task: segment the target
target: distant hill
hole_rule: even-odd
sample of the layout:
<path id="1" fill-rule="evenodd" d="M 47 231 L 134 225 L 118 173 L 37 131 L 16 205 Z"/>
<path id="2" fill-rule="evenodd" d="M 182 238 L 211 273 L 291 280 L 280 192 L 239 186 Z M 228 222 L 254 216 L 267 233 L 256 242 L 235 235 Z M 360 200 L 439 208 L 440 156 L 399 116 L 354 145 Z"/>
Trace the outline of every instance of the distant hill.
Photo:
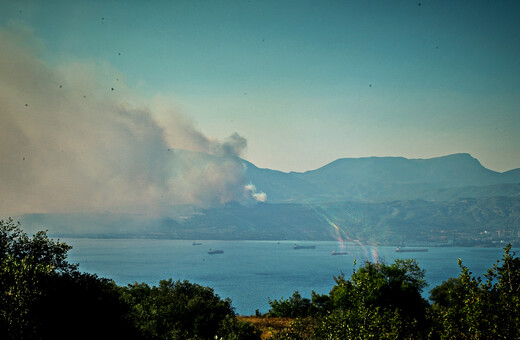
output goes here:
<path id="1" fill-rule="evenodd" d="M 315 170 L 289 173 L 256 167 L 253 163 L 234 157 L 232 162 L 240 162 L 244 165 L 243 184 L 253 183 L 259 191 L 267 192 L 267 203 L 255 203 L 241 200 L 204 209 L 191 206 L 173 206 L 167 215 L 152 218 L 144 214 L 131 213 L 125 214 L 108 213 L 94 214 L 27 214 L 19 218 L 24 225 L 49 228 L 51 234 L 64 236 L 99 237 L 142 237 L 188 239 L 210 239 L 331 240 L 335 239 L 354 240 L 364 243 L 395 245 L 399 243 L 437 245 L 500 245 L 504 241 L 520 245 L 520 168 L 501 173 L 485 169 L 479 161 L 468 154 L 455 154 L 431 159 L 408 159 L 400 157 L 376 157 L 339 159 Z M 226 162 L 224 158 L 186 151 L 176 151 L 176 156 L 202 167 L 210 163 Z"/>
<path id="2" fill-rule="evenodd" d="M 247 166 L 247 177 L 261 190 L 266 192 L 271 203 L 290 202 L 357 201 L 368 202 L 379 202 L 395 200 L 422 199 L 433 200 L 462 197 L 481 197 L 490 196 L 484 192 L 489 189 L 494 195 L 515 196 L 520 195 L 518 188 L 520 181 L 520 168 L 503 173 L 496 172 L 483 167 L 478 160 L 467 154 L 455 154 L 442 157 L 427 159 L 409 159 L 398 157 L 345 158 L 334 161 L 318 169 L 301 173 L 294 172 L 288 173 L 259 168 L 248 162 L 244 162 Z"/>
<path id="3" fill-rule="evenodd" d="M 422 200 L 399 201 L 376 203 L 350 202 L 339 202 L 323 204 L 269 204 L 261 203 L 252 207 L 245 207 L 238 204 L 229 204 L 220 208 L 207 209 L 183 221 L 164 220 L 161 229 L 164 236 L 185 239 L 256 239 L 279 240 L 339 240 L 352 241 L 357 240 L 362 243 L 396 245 L 401 243 L 412 244 L 443 245 L 500 245 L 503 240 L 520 246 L 520 198 L 500 197 L 459 199 L 449 202 L 430 202 Z"/>

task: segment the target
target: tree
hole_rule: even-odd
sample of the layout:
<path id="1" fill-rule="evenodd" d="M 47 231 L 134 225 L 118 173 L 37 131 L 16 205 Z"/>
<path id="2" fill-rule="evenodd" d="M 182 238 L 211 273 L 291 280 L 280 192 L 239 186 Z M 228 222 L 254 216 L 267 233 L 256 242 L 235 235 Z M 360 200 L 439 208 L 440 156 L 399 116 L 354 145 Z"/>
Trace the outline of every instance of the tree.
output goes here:
<path id="1" fill-rule="evenodd" d="M 0 260 L 8 256 L 12 256 L 16 260 L 20 260 L 24 259 L 46 266 L 51 266 L 55 272 L 69 272 L 78 268 L 77 264 L 71 264 L 67 262 L 67 253 L 72 247 L 63 242 L 55 241 L 48 238 L 46 231 L 38 231 L 31 239 L 21 228 L 20 222 L 14 223 L 13 218 L 6 220 L 0 220 Z"/>
<path id="2" fill-rule="evenodd" d="M 309 316 L 311 313 L 311 300 L 307 298 L 303 298 L 299 292 L 295 291 L 291 297 L 287 299 L 282 298 L 279 300 L 269 300 L 269 304 L 271 308 L 268 312 L 268 316 L 281 317 L 293 317 L 291 318 Z"/>
<path id="3" fill-rule="evenodd" d="M 160 281 L 159 286 L 150 287 L 144 283 L 135 283 L 122 288 L 123 297 L 133 309 L 132 313 L 134 321 L 147 339 L 212 339 L 216 336 L 226 339 L 259 339 L 259 332 L 251 326 L 242 323 L 237 320 L 229 299 L 222 299 L 214 293 L 214 289 L 185 281 L 174 281 L 170 279 Z"/>
<path id="4" fill-rule="evenodd" d="M 453 277 L 444 281 L 439 285 L 435 287 L 430 291 L 430 295 L 429 299 L 432 301 L 435 306 L 447 308 L 449 307 L 453 307 L 462 305 L 464 296 L 466 294 L 464 285 L 462 283 L 460 277 L 453 278 Z"/>
<path id="5" fill-rule="evenodd" d="M 47 276 L 41 283 L 42 295 L 33 308 L 33 316 L 41 323 L 38 332 L 41 339 L 69 339 L 73 338 L 96 339 L 143 339 L 143 337 L 131 318 L 131 307 L 122 298 L 118 287 L 112 280 L 98 277 L 97 275 L 76 271 L 68 274 Z"/>
<path id="6" fill-rule="evenodd" d="M 344 274 L 334 278 L 336 283 L 327 298 L 316 298 L 316 302 L 321 301 L 321 313 L 316 313 L 313 318 L 297 319 L 288 330 L 279 334 L 274 338 L 285 339 L 352 339 L 379 338 L 383 339 L 394 338 L 423 338 L 427 333 L 426 312 L 428 308 L 428 302 L 420 295 L 426 284 L 424 278 L 425 272 L 419 266 L 415 260 L 397 260 L 391 264 L 365 262 L 363 266 L 354 270 L 350 278 L 346 279 Z M 288 310 L 301 310 L 301 306 L 307 306 L 299 294 L 287 300 L 275 301 L 274 307 L 283 311 Z M 311 306 L 315 305 L 314 297 Z"/>
<path id="7" fill-rule="evenodd" d="M 484 281 L 479 277 L 474 277 L 467 267 L 463 266 L 459 258 L 459 264 L 461 271 L 456 284 L 447 283 L 441 288 L 442 295 L 438 295 L 432 307 L 433 319 L 435 323 L 431 333 L 432 337 L 449 338 L 489 338 L 520 339 L 520 258 L 516 257 L 515 252 L 511 253 L 511 245 L 504 247 L 504 254 L 501 261 L 499 261 L 484 274 Z"/>
<path id="8" fill-rule="evenodd" d="M 0 339 L 55 339 L 88 338 L 104 339 L 113 338 L 139 339 L 140 335 L 129 321 L 129 308 L 120 298 L 119 292 L 112 281 L 98 278 L 96 275 L 79 273 L 78 266 L 67 262 L 67 253 L 71 248 L 67 244 L 49 239 L 44 231 L 37 232 L 32 238 L 22 231 L 19 223 L 15 224 L 12 219 L 0 223 Z"/>
<path id="9" fill-rule="evenodd" d="M 34 263 L 33 259 L 17 259 L 9 253 L 0 260 L 0 338 L 5 339 L 16 339 L 31 338 L 36 335 L 38 323 L 31 317 L 31 312 L 37 300 L 41 297 L 42 293 L 38 286 L 42 277 L 51 273 L 53 269 L 52 267 Z"/>
<path id="10" fill-rule="evenodd" d="M 20 223 L 15 223 L 11 218 L 7 220 L 0 220 L 0 331 L 1 338 L 14 339 L 30 338 L 36 336 L 39 325 L 38 321 L 32 317 L 32 313 L 35 305 L 44 293 L 40 286 L 44 278 L 58 271 L 63 272 L 71 271 L 76 267 L 66 262 L 66 254 L 70 247 L 63 243 L 53 241 L 48 239 L 45 232 L 39 232 L 31 238 L 21 230 Z"/>
<path id="11" fill-rule="evenodd" d="M 367 307 L 378 307 L 390 310 L 398 309 L 405 315 L 417 318 L 424 317 L 427 303 L 421 296 L 422 290 L 427 285 L 424 279 L 425 271 L 421 269 L 414 259 L 401 260 L 397 259 L 393 264 L 389 265 L 382 263 L 365 262 L 364 266 L 354 271 L 350 279 L 346 280 L 344 275 L 335 278 L 336 284 L 331 291 L 330 296 L 334 308 L 346 310 L 352 308 L 356 308 L 361 305 Z"/>
<path id="12" fill-rule="evenodd" d="M 120 288 L 111 280 L 78 271 L 78 265 L 67 263 L 67 253 L 71 248 L 67 244 L 49 239 L 44 231 L 37 232 L 32 238 L 22 231 L 20 224 L 10 219 L 0 223 L 0 339 L 74 339 L 78 338 L 99 339 L 211 339 L 216 335 L 224 339 L 259 339 L 259 332 L 251 325 L 237 320 L 229 299 L 222 300 L 211 288 L 183 281 L 162 280 L 158 287 L 150 287 L 143 283 Z"/>
<path id="13" fill-rule="evenodd" d="M 346 280 L 344 275 L 335 278 L 336 284 L 330 292 L 330 298 L 336 311 L 324 325 L 321 330 L 325 330 L 332 324 L 344 325 L 335 330 L 341 329 L 347 338 L 352 336 L 365 337 L 378 330 L 387 337 L 395 335 L 399 337 L 419 336 L 425 332 L 425 322 L 428 303 L 421 295 L 422 290 L 426 286 L 425 273 L 413 259 L 402 260 L 398 259 L 391 264 L 367 262 L 361 267 L 354 271 L 350 279 Z"/>

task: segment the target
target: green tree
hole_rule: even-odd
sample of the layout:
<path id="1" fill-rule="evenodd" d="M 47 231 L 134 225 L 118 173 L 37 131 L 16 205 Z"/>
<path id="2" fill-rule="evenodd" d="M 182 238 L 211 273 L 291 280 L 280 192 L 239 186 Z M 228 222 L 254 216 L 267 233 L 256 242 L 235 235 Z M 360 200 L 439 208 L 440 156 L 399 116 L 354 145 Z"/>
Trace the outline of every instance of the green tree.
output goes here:
<path id="1" fill-rule="evenodd" d="M 425 277 L 425 271 L 421 269 L 414 259 L 402 260 L 398 259 L 390 265 L 379 263 L 365 262 L 364 266 L 354 271 L 350 279 L 346 280 L 344 275 L 335 278 L 336 284 L 330 292 L 330 297 L 334 308 L 345 310 L 361 306 L 368 307 L 378 307 L 390 310 L 398 309 L 404 315 L 416 318 L 424 318 L 428 304 L 421 296 L 422 291 L 426 285 Z"/>
<path id="2" fill-rule="evenodd" d="M 307 298 L 303 298 L 299 292 L 295 291 L 291 297 L 287 299 L 282 298 L 279 300 L 273 299 L 268 301 L 271 308 L 268 312 L 268 316 L 281 317 L 293 317 L 291 318 L 309 316 L 311 313 L 311 300 Z"/>
<path id="3" fill-rule="evenodd" d="M 323 315 L 330 311 L 331 305 L 329 296 L 325 294 L 319 294 L 314 291 L 311 292 L 311 299 L 305 298 L 297 291 L 295 291 L 292 296 L 287 299 L 282 298 L 279 300 L 268 300 L 271 307 L 266 316 L 277 317 L 289 317 L 293 318 L 298 317 L 303 317 Z"/>
<path id="4" fill-rule="evenodd" d="M 461 281 L 460 276 L 455 278 L 450 278 L 444 281 L 439 285 L 435 287 L 430 291 L 430 295 L 429 299 L 433 302 L 434 306 L 442 307 L 446 308 L 456 306 L 461 306 L 463 303 L 463 298 L 466 293 L 465 288 Z"/>
<path id="5" fill-rule="evenodd" d="M 99 278 L 95 275 L 79 273 L 77 266 L 67 262 L 67 252 L 72 248 L 61 242 L 49 239 L 44 231 L 38 232 L 32 238 L 23 232 L 19 224 L 10 219 L 0 223 L 0 339 L 62 339 L 81 338 L 104 339 L 113 338 L 140 339 L 139 334 L 130 322 L 128 306 L 121 300 L 118 289 L 112 281 Z"/>
<path id="6" fill-rule="evenodd" d="M 478 277 L 474 277 L 467 267 L 463 266 L 459 258 L 460 273 L 457 284 L 450 288 L 447 284 L 442 287 L 442 298 L 435 300 L 432 309 L 432 317 L 434 324 L 431 333 L 431 338 L 490 339 L 520 339 L 520 259 L 511 252 L 511 245 L 504 247 L 504 254 L 501 261 L 498 262 L 484 274 L 485 281 Z"/>
<path id="7" fill-rule="evenodd" d="M 77 269 L 78 265 L 68 263 L 67 258 L 67 253 L 72 247 L 63 242 L 55 241 L 48 238 L 46 231 L 38 231 L 31 239 L 21 228 L 20 222 L 16 223 L 11 218 L 7 220 L 0 220 L 0 258 L 2 259 L 8 256 L 12 256 L 16 261 L 22 259 L 46 266 L 51 266 L 55 272 L 68 272 Z"/>
<path id="8" fill-rule="evenodd" d="M 121 288 L 125 299 L 133 308 L 133 319 L 147 339 L 212 339 L 216 336 L 225 339 L 259 339 L 259 332 L 253 327 L 237 320 L 229 299 L 222 299 L 214 293 L 214 289 L 185 281 L 174 281 L 170 279 L 160 281 L 159 286 L 150 287 L 144 283 L 137 283 Z"/>
<path id="9" fill-rule="evenodd" d="M 5 339 L 16 339 L 31 338 L 36 336 L 38 323 L 32 319 L 31 314 L 34 306 L 42 294 L 38 286 L 42 277 L 51 273 L 53 269 L 52 267 L 34 263 L 33 259 L 17 259 L 10 254 L 8 254 L 0 260 L 0 338 Z"/>
<path id="10" fill-rule="evenodd" d="M 397 309 L 393 311 L 387 310 L 380 307 L 374 307 L 358 306 L 360 307 L 344 310 L 339 309 L 334 311 L 325 317 L 320 319 L 312 331 L 312 339 L 395 339 L 416 338 L 420 338 L 421 334 L 411 329 L 411 325 L 403 324 L 410 321 L 403 318 Z"/>
<path id="11" fill-rule="evenodd" d="M 321 327 L 320 332 L 328 332 L 336 322 L 339 326 L 334 330 L 346 338 L 357 337 L 366 338 L 370 334 L 376 338 L 378 333 L 383 338 L 400 337 L 419 337 L 426 332 L 426 312 L 429 304 L 421 295 L 422 291 L 426 285 L 425 273 L 413 259 L 402 260 L 398 259 L 391 264 L 366 262 L 363 266 L 353 272 L 351 278 L 347 280 L 344 275 L 335 278 L 336 284 L 330 292 L 330 297 L 336 312 Z M 337 333 L 333 338 L 342 338 Z"/>
<path id="12" fill-rule="evenodd" d="M 0 220 L 0 338 L 13 339 L 31 338 L 36 336 L 39 324 L 32 316 L 35 305 L 44 293 L 41 289 L 41 283 L 44 278 L 58 271 L 67 272 L 76 268 L 66 262 L 66 254 L 70 247 L 63 243 L 53 241 L 48 239 L 45 232 L 39 232 L 31 238 L 21 230 L 20 223 L 14 223 L 13 219 Z"/>
<path id="13" fill-rule="evenodd" d="M 43 230 L 30 237 L 22 231 L 20 224 L 10 219 L 0 223 L 0 339 L 144 339 L 213 339 L 215 335 L 223 339 L 259 339 L 259 332 L 251 325 L 237 320 L 229 299 L 222 300 L 209 288 L 186 282 L 161 281 L 158 287 L 150 287 L 145 284 L 135 284 L 128 287 L 119 287 L 111 280 L 79 271 L 78 266 L 67 262 L 67 253 L 71 248 L 67 244 L 49 239 Z"/>
<path id="14" fill-rule="evenodd" d="M 275 336 L 276 339 L 382 339 L 422 338 L 426 336 L 428 329 L 426 316 L 429 303 L 420 295 L 426 284 L 424 279 L 425 273 L 419 266 L 415 260 L 397 260 L 391 264 L 365 262 L 363 266 L 354 270 L 350 278 L 346 279 L 344 274 L 334 278 L 336 283 L 332 289 L 327 299 L 320 298 L 325 313 L 317 313 L 315 318 L 297 319 L 289 329 Z M 303 305 L 295 303 L 301 300 L 299 295 L 283 301 L 275 306 L 283 310 L 290 307 Z"/>
<path id="15" fill-rule="evenodd" d="M 319 294 L 314 291 L 312 291 L 311 296 L 311 315 L 319 316 L 320 315 L 324 315 L 328 313 L 331 309 L 331 301 L 329 295 L 325 294 Z"/>

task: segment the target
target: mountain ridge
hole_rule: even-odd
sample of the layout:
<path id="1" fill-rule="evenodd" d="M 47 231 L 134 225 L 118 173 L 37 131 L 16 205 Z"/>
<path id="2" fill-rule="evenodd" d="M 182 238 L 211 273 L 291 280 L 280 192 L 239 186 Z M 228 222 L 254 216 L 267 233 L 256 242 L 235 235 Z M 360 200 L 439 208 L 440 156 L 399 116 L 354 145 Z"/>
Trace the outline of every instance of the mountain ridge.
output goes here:
<path id="1" fill-rule="evenodd" d="M 310 240 L 355 239 L 368 244 L 391 244 L 468 245 L 500 246 L 504 239 L 520 246 L 520 168 L 501 173 L 487 169 L 475 158 L 468 154 L 454 154 L 430 159 L 407 159 L 403 157 L 369 157 L 357 159 L 339 159 L 314 170 L 288 173 L 269 169 L 262 169 L 247 161 L 232 156 L 234 164 L 242 167 L 242 185 L 254 184 L 257 190 L 267 193 L 267 202 L 257 202 L 251 197 L 205 208 L 188 206 L 181 209 L 174 206 L 165 215 L 152 217 L 130 213 L 82 214 L 28 214 L 19 218 L 26 225 L 46 225 L 54 235 L 69 237 L 139 237 L 189 239 L 229 239 Z M 206 154 L 183 151 L 176 156 L 188 158 L 192 163 L 204 167 L 206 163 L 224 162 L 231 159 Z"/>
<path id="2" fill-rule="evenodd" d="M 276 203 L 303 200 L 307 201 L 326 200 L 380 201 L 384 200 L 421 198 L 422 193 L 430 192 L 427 199 L 436 191 L 459 187 L 470 187 L 520 183 L 520 169 L 513 169 L 504 173 L 500 173 L 486 168 L 477 159 L 466 153 L 461 153 L 427 159 L 409 159 L 402 157 L 382 157 L 340 158 L 314 170 L 303 172 L 291 172 L 287 173 L 269 169 L 261 169 L 246 161 L 246 177 L 260 189 L 266 192 L 270 201 Z"/>

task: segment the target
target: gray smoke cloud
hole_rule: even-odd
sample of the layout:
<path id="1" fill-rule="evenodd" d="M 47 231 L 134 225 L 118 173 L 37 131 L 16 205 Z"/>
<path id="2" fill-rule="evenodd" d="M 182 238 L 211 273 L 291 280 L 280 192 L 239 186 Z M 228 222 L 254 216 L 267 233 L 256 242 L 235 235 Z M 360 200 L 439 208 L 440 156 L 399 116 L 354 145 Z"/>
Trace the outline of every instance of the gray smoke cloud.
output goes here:
<path id="1" fill-rule="evenodd" d="M 212 153 L 221 156 L 231 156 L 240 155 L 247 147 L 247 140 L 243 137 L 236 133 L 235 133 L 226 139 L 221 143 L 214 143 L 211 148 Z"/>
<path id="2" fill-rule="evenodd" d="M 38 212 L 109 211 L 141 209 L 150 212 L 160 212 L 173 204 L 199 204 L 206 206 L 242 198 L 245 183 L 243 166 L 237 157 L 247 146 L 247 140 L 236 133 L 222 141 L 209 138 L 196 129 L 186 117 L 172 111 L 167 124 L 157 122 L 150 104 L 126 87 L 121 76 L 111 66 L 78 61 L 51 67 L 38 57 L 38 44 L 27 42 L 35 39 L 29 35 L 21 37 L 0 29 L 0 178 L 0 214 L 16 214 Z M 177 149 L 196 151 L 189 153 Z"/>

